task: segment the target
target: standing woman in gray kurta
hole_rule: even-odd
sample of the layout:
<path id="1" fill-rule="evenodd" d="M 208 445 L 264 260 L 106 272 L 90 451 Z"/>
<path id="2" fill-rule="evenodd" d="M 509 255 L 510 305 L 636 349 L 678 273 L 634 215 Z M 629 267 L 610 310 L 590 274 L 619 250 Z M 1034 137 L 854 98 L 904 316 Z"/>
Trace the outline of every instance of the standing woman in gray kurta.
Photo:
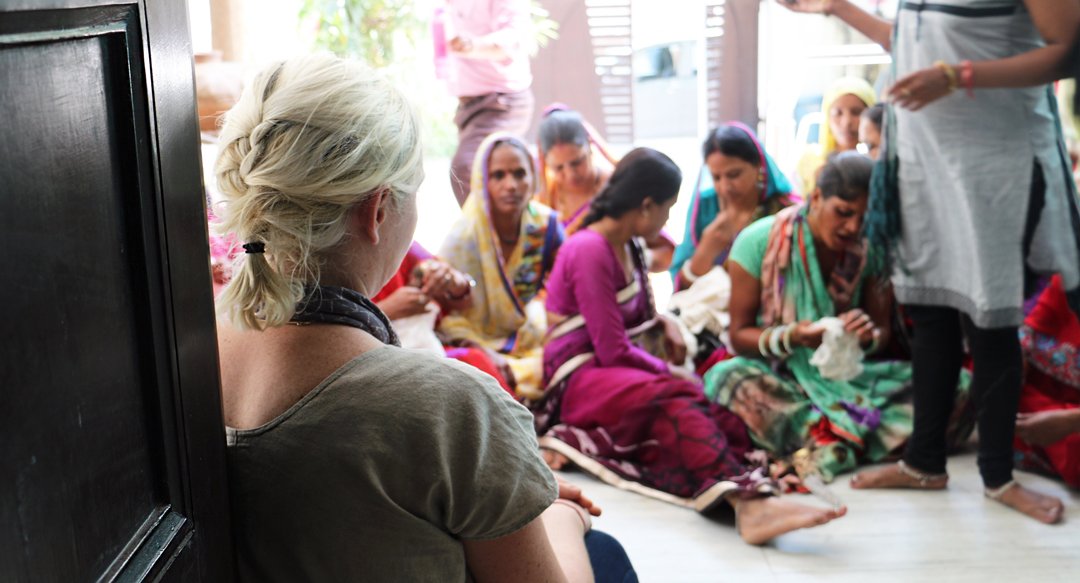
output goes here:
<path id="1" fill-rule="evenodd" d="M 893 226 L 895 267 L 893 279 L 896 295 L 914 321 L 915 426 L 903 460 L 896 465 L 862 473 L 853 480 L 854 488 L 944 488 L 946 484 L 944 437 L 962 357 L 962 340 L 965 335 L 974 360 L 973 396 L 977 404 L 980 441 L 978 461 L 987 496 L 1045 523 L 1060 521 L 1063 506 L 1058 499 L 1034 492 L 1012 481 L 1012 439 L 1023 364 L 1017 334 L 1026 282 L 1033 273 L 1061 273 L 1074 310 L 1080 307 L 1080 213 L 1049 82 L 1069 74 L 1070 52 L 1080 26 L 1080 0 L 968 0 L 902 1 L 895 23 L 877 18 L 846 0 L 784 0 L 783 4 L 798 12 L 815 12 L 838 17 L 892 52 L 896 83 L 887 91 L 895 113 L 886 129 L 887 151 L 898 187 L 893 221 L 883 218 L 878 224 Z"/>

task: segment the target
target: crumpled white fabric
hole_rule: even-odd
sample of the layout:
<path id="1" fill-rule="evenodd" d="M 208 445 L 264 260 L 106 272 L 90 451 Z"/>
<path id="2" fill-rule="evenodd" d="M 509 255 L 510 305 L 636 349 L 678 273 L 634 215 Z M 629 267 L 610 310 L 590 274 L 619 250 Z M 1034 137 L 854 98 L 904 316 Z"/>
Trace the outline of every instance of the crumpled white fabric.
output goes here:
<path id="1" fill-rule="evenodd" d="M 819 320 L 815 325 L 824 328 L 823 341 L 811 357 L 810 364 L 816 366 L 823 378 L 841 381 L 849 381 L 860 375 L 863 371 L 863 362 L 864 354 L 855 335 L 845 332 L 842 320 L 836 317 L 827 317 Z"/>
<path id="2" fill-rule="evenodd" d="M 415 315 L 392 320 L 392 325 L 400 340 L 403 348 L 426 351 L 442 355 L 446 353 L 434 330 L 437 318 L 440 312 L 439 305 L 433 301 L 427 305 L 425 312 Z"/>
<path id="3" fill-rule="evenodd" d="M 695 335 L 706 329 L 720 337 L 726 332 L 730 319 L 728 308 L 731 292 L 731 281 L 729 275 L 718 265 L 699 278 L 688 289 L 672 294 L 669 306 L 672 311 L 677 309 L 679 313 L 678 319 Z"/>

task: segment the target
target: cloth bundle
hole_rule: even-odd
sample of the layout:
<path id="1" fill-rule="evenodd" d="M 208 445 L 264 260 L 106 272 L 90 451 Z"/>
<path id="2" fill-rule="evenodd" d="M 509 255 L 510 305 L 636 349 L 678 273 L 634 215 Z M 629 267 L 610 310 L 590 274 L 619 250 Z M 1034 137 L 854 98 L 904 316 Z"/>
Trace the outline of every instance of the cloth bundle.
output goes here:
<path id="1" fill-rule="evenodd" d="M 707 330 L 720 337 L 726 332 L 730 319 L 728 308 L 731 292 L 731 281 L 729 275 L 718 265 L 699 278 L 687 289 L 673 294 L 669 304 L 671 310 L 679 312 L 679 320 L 694 334 L 700 334 L 703 330 Z"/>
<path id="2" fill-rule="evenodd" d="M 810 364 L 817 367 L 822 377 L 826 379 L 842 381 L 849 381 L 859 376 L 863 371 L 863 362 L 864 354 L 855 335 L 845 332 L 843 322 L 837 317 L 826 317 L 819 320 L 815 325 L 825 329 L 822 343 L 811 357 Z"/>

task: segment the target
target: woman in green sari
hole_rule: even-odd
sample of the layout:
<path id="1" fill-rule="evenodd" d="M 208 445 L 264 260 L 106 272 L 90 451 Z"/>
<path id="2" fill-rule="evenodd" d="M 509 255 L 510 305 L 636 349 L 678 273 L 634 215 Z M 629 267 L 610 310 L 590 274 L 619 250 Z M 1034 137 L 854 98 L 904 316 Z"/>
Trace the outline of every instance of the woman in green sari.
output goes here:
<path id="1" fill-rule="evenodd" d="M 732 280 L 730 342 L 738 357 L 716 364 L 705 375 L 706 396 L 736 413 L 747 423 L 755 443 L 793 465 L 800 475 L 819 474 L 826 482 L 864 462 L 878 462 L 898 452 L 912 432 L 911 363 L 899 361 L 864 362 L 860 373 L 849 380 L 827 379 L 811 359 L 825 336 L 821 318 L 838 317 L 846 335 L 854 336 L 865 353 L 873 353 L 890 342 L 893 299 L 886 274 L 878 273 L 878 261 L 861 234 L 863 217 L 866 211 L 872 162 L 865 156 L 853 152 L 836 155 L 825 165 L 807 205 L 791 207 L 746 227 L 735 241 L 726 266 Z M 949 432 L 951 444 L 967 439 L 972 427 L 965 406 L 959 406 Z M 965 405 L 969 380 L 966 374 L 961 378 L 958 399 Z"/>

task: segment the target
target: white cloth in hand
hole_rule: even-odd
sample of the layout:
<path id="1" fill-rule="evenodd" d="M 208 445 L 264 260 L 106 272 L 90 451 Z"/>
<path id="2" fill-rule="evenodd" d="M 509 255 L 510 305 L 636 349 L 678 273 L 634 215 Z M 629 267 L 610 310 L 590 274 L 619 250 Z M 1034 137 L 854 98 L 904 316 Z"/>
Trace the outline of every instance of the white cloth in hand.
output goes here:
<path id="1" fill-rule="evenodd" d="M 824 329 L 824 333 L 822 343 L 813 354 L 809 363 L 816 366 L 823 378 L 841 381 L 848 381 L 857 377 L 863 372 L 863 362 L 864 354 L 859 344 L 858 338 L 853 334 L 845 332 L 843 321 L 835 317 L 827 317 L 819 320 L 814 325 Z"/>

